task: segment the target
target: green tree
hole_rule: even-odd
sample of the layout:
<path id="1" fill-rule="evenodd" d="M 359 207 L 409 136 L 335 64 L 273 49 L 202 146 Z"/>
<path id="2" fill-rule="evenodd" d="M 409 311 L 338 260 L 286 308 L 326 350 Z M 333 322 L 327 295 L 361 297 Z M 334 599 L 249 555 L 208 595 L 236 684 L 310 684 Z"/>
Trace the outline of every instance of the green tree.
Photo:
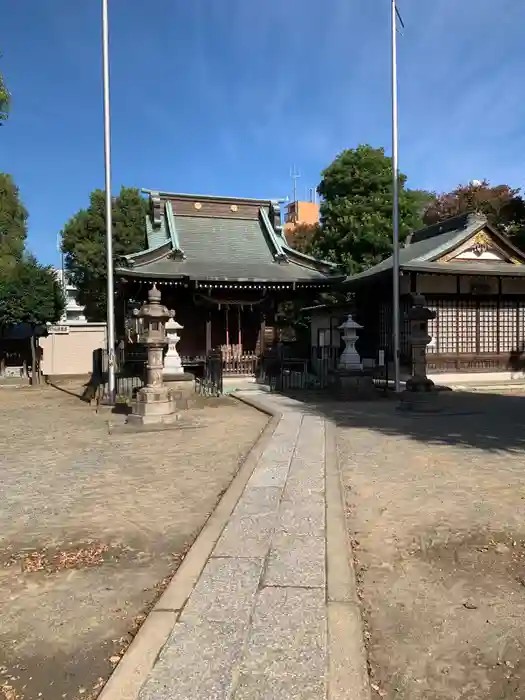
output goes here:
<path id="1" fill-rule="evenodd" d="M 40 264 L 32 254 L 26 254 L 5 274 L 0 275 L 0 329 L 4 331 L 15 325 L 24 323 L 34 327 L 58 321 L 64 310 L 64 300 L 61 287 L 52 268 Z"/>
<path id="2" fill-rule="evenodd" d="M 71 218 L 62 231 L 62 249 L 65 254 L 65 265 L 71 282 L 78 290 L 78 302 L 85 307 L 85 316 L 91 321 L 105 320 L 107 299 L 106 288 L 107 280 L 106 247 L 105 194 L 103 190 L 96 190 L 90 196 L 89 208 L 81 210 Z M 119 194 L 113 201 L 113 247 L 114 261 L 123 255 L 139 251 L 144 248 L 145 238 L 145 221 L 148 205 L 137 189 L 122 187 Z"/>
<path id="3" fill-rule="evenodd" d="M 321 197 L 321 228 L 312 241 L 313 250 L 317 256 L 337 262 L 350 275 L 374 265 L 389 256 L 392 251 L 392 162 L 382 148 L 376 149 L 368 145 L 361 145 L 356 148 L 343 151 L 324 172 L 317 191 Z M 399 235 L 402 242 L 409 232 L 421 226 L 425 204 L 434 196 L 426 192 L 405 189 L 406 175 L 399 174 Z"/>
<path id="4" fill-rule="evenodd" d="M 525 243 L 525 202 L 520 194 L 520 190 L 504 184 L 495 186 L 491 186 L 487 180 L 457 186 L 452 192 L 440 194 L 426 209 L 424 217 L 425 223 L 429 225 L 450 217 L 469 212 L 478 211 L 484 214 L 495 228 L 508 235 L 518 243 Z"/>
<path id="5" fill-rule="evenodd" d="M 65 302 L 61 287 L 52 268 L 39 264 L 35 257 L 29 253 L 25 255 L 8 268 L 0 271 L 0 334 L 20 324 L 28 324 L 32 329 L 31 345 L 32 359 L 32 371 L 33 383 L 37 375 L 36 369 L 37 363 L 35 341 L 35 332 L 38 326 L 42 326 L 59 320 L 64 310 Z"/>
<path id="6" fill-rule="evenodd" d="M 11 100 L 11 97 L 9 92 L 4 81 L 2 74 L 0 74 L 0 124 L 7 119 Z"/>
<path id="7" fill-rule="evenodd" d="M 312 245 L 313 241 L 318 235 L 320 227 L 318 223 L 311 224 L 307 223 L 299 223 L 286 231 L 286 238 L 289 244 L 295 249 L 301 252 L 308 254 L 312 251 Z"/>
<path id="8" fill-rule="evenodd" d="M 27 232 L 27 223 L 28 213 L 20 200 L 18 188 L 9 174 L 0 173 L 0 270 L 21 259 L 24 249 Z"/>

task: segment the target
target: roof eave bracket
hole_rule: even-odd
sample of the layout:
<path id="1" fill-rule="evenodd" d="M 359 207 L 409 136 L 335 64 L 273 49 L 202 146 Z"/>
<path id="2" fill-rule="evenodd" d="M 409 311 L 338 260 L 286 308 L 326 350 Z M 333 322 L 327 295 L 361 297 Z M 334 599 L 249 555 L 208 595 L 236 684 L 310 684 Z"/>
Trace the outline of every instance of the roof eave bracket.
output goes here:
<path id="1" fill-rule="evenodd" d="M 161 226 L 162 218 L 162 204 L 159 192 L 150 192 L 151 218 L 152 224 L 154 228 L 158 228 Z"/>

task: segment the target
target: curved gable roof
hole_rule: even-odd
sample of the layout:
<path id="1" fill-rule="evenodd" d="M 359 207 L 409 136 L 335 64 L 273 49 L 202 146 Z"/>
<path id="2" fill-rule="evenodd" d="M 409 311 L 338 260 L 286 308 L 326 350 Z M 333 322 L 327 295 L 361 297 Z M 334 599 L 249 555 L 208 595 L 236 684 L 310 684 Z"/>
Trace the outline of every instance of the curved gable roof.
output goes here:
<path id="1" fill-rule="evenodd" d="M 491 227 L 484 215 L 476 213 L 470 213 L 448 219 L 431 226 L 415 231 L 408 237 L 405 246 L 400 249 L 399 256 L 400 269 L 410 271 L 451 273 L 458 274 L 478 274 L 525 275 L 525 266 L 498 262 L 492 263 L 456 261 L 442 262 L 441 259 L 455 250 L 482 230 L 488 230 L 495 240 L 499 240 L 503 246 L 512 251 L 519 260 L 525 263 L 525 255 L 504 236 Z M 356 283 L 392 272 L 394 260 L 391 256 L 380 263 L 358 274 L 346 278 L 345 285 L 350 286 Z"/>
<path id="2" fill-rule="evenodd" d="M 299 282 L 325 282 L 335 280 L 336 267 L 331 263 L 320 261 L 288 248 L 279 227 L 275 225 L 275 203 L 270 201 L 207 197 L 195 195 L 175 195 L 150 193 L 152 211 L 146 223 L 148 249 L 126 257 L 116 273 L 125 278 L 189 278 L 197 281 L 212 280 L 227 280 L 292 283 Z"/>

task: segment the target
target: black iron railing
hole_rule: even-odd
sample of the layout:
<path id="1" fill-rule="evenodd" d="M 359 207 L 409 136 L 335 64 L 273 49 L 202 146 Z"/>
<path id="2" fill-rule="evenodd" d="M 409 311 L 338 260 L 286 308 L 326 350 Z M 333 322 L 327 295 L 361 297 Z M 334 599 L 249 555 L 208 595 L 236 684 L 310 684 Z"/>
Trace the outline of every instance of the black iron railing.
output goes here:
<path id="1" fill-rule="evenodd" d="M 129 400 L 133 398 L 138 390 L 145 384 L 146 361 L 144 356 L 140 357 L 127 356 L 124 348 L 117 347 L 115 351 L 115 382 L 116 396 L 118 400 Z M 93 366 L 90 384 L 95 395 L 99 397 L 105 397 L 108 393 L 108 380 L 109 364 L 108 353 L 106 349 L 96 349 L 93 354 Z"/>
<path id="2" fill-rule="evenodd" d="M 201 377 L 196 378 L 196 390 L 201 394 L 207 396 L 220 396 L 223 392 L 223 358 L 220 350 L 213 350 L 207 354 Z"/>
<path id="3" fill-rule="evenodd" d="M 310 359 L 304 358 L 283 357 L 275 352 L 264 357 L 261 363 L 260 380 L 270 386 L 271 390 L 284 392 L 299 390 L 310 390 L 327 389 L 337 384 L 337 373 L 339 360 L 341 352 L 339 348 L 333 347 L 315 347 L 311 348 Z M 387 390 L 392 376 L 392 357 L 385 351 L 379 351 L 377 357 L 363 360 L 363 372 L 370 374 L 376 387 Z"/>

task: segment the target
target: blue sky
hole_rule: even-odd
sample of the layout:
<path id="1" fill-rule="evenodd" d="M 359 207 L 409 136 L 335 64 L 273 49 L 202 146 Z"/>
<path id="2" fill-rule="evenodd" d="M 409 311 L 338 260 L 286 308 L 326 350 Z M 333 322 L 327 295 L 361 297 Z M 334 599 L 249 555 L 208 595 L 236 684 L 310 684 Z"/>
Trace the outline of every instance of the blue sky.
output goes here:
<path id="1" fill-rule="evenodd" d="M 301 173 L 299 195 L 318 183 L 320 171 L 343 149 L 365 142 L 390 149 L 389 0 L 164 0 L 110 0 L 113 188 L 124 185 L 176 191 L 259 197 L 291 196 L 290 166 L 295 163 Z M 398 0 L 406 27 L 399 40 L 400 168 L 408 175 L 410 186 L 442 191 L 474 178 L 523 186 L 525 162 L 525 29 L 525 5 L 514 0 Z M 14 175 L 30 215 L 29 245 L 44 263 L 57 263 L 56 235 L 73 212 L 86 205 L 91 190 L 104 184 L 99 0 L 0 0 L 2 20 L 0 26 L 1 70 L 14 97 L 11 119 L 0 131 L 0 168 Z"/>

